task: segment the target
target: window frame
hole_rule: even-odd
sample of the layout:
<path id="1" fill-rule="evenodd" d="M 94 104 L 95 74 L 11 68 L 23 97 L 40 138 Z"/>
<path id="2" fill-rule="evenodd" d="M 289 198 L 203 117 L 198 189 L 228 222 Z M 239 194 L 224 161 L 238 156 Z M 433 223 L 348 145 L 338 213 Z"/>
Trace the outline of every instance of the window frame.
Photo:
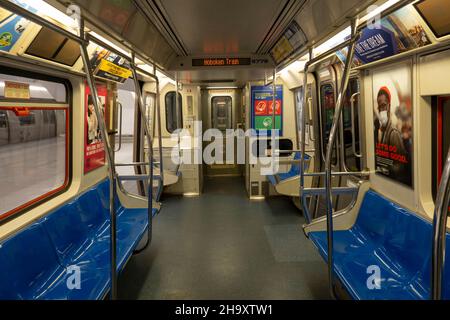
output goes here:
<path id="1" fill-rule="evenodd" d="M 167 99 L 169 94 L 174 94 L 176 99 L 176 91 L 173 90 L 166 93 L 164 98 L 165 110 L 165 121 L 166 129 L 168 133 L 173 134 L 176 130 L 181 129 L 183 129 L 183 105 L 182 96 L 180 92 L 178 92 L 179 98 L 179 106 L 176 106 L 176 108 L 180 108 L 180 123 L 178 123 L 178 119 L 175 120 L 177 120 L 177 124 L 175 129 L 171 131 L 169 128 L 168 123 L 169 125 L 168 116 L 168 108 Z M 180 129 L 177 125 L 181 125 Z M 175 114 L 176 116 L 176 111 Z"/>
<path id="2" fill-rule="evenodd" d="M 70 81 L 66 79 L 53 76 L 20 69 L 3 66 L 1 74 L 20 76 L 27 78 L 39 80 L 55 82 L 64 85 L 66 92 L 66 102 L 62 103 L 38 101 L 32 99 L 27 102 L 33 104 L 41 104 L 41 106 L 33 106 L 27 107 L 31 110 L 64 110 L 66 122 L 65 124 L 66 134 L 65 140 L 66 144 L 65 153 L 65 174 L 64 183 L 59 187 L 22 204 L 19 206 L 0 215 L 0 225 L 4 224 L 57 197 L 66 192 L 71 186 L 73 178 L 73 145 L 72 141 L 73 133 L 73 89 Z M 13 101 L 12 99 L 9 101 L 1 99 L 0 103 L 7 103 L 16 102 L 22 105 L 24 101 L 18 99 Z M 5 106 L 0 106 L 1 110 L 10 110 L 14 107 Z M 47 106 L 51 104 L 56 106 Z"/>
<path id="3" fill-rule="evenodd" d="M 219 95 L 211 97 L 211 111 L 213 111 L 214 107 L 214 103 L 215 99 L 225 98 L 229 99 L 231 103 L 230 109 L 230 115 L 229 115 L 231 119 L 230 121 L 231 123 L 231 127 L 226 129 L 233 129 L 233 97 L 229 95 Z M 214 123 L 214 114 L 215 113 L 211 112 L 211 124 L 213 127 Z M 215 127 L 215 129 L 221 130 L 219 129 Z M 229 120 L 228 116 L 227 119 L 228 120 Z M 228 128 L 228 123 L 227 126 Z"/>
<path id="4" fill-rule="evenodd" d="M 325 161 L 325 156 L 326 156 L 328 141 L 324 140 L 329 140 L 329 136 L 331 133 L 331 127 L 328 135 L 328 139 L 326 139 L 325 131 L 326 123 L 326 117 L 324 104 L 324 100 L 325 96 L 322 95 L 323 89 L 327 86 L 331 87 L 333 94 L 334 102 L 334 106 L 333 110 L 335 110 L 337 101 L 336 90 L 335 83 L 331 80 L 327 80 L 319 83 L 319 99 L 318 99 L 320 107 L 320 128 L 321 150 L 323 161 Z M 331 161 L 332 161 L 332 166 L 337 166 L 339 163 L 338 147 L 339 143 L 338 138 L 337 138 L 333 148 L 333 153 Z"/>
<path id="5" fill-rule="evenodd" d="M 340 122 L 341 122 L 341 126 L 340 130 L 342 130 L 343 140 L 341 142 L 344 149 L 344 155 L 343 163 L 346 169 L 350 172 L 358 172 L 362 170 L 363 163 L 363 159 L 355 156 L 353 153 L 349 156 L 346 151 L 348 147 L 345 143 L 345 132 L 346 128 L 345 123 L 345 117 L 344 113 L 346 108 L 350 108 L 350 116 L 351 118 L 351 104 L 350 100 L 348 101 L 349 105 L 345 105 L 347 101 L 344 99 L 343 112 Z M 362 138 L 361 131 L 361 125 L 360 121 L 361 117 L 361 96 L 357 97 L 358 102 L 355 106 L 355 119 L 353 120 L 355 125 L 355 138 L 354 136 L 356 147 L 356 152 L 361 154 L 361 149 L 362 145 L 361 138 Z M 346 100 L 347 97 L 351 99 L 351 96 L 356 93 L 361 93 L 361 81 L 359 77 L 350 77 L 347 89 L 345 93 L 346 97 L 345 98 Z M 348 164 L 348 160 L 354 159 L 357 166 L 356 170 L 352 171 Z M 352 92 L 351 82 L 356 82 L 357 90 L 356 92 Z M 350 118 L 350 129 L 352 125 L 352 119 Z M 352 148 L 352 142 L 349 147 Z"/>
<path id="6" fill-rule="evenodd" d="M 420 4 L 421 4 L 427 0 L 421 0 L 415 3 L 414 2 L 414 6 L 416 10 L 416 11 L 421 17 L 425 23 L 430 29 L 433 33 L 434 36 L 438 39 L 440 39 L 446 37 L 450 35 L 450 31 L 442 35 L 436 31 L 435 27 L 428 18 L 423 12 L 420 8 Z"/>

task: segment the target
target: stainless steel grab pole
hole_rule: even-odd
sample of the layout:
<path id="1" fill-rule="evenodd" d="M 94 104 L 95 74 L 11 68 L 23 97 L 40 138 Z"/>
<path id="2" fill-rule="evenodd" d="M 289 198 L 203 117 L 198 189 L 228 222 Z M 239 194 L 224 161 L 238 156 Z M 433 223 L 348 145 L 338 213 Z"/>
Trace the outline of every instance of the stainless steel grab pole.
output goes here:
<path id="1" fill-rule="evenodd" d="M 356 42 L 359 37 L 356 33 L 357 24 L 357 20 L 353 19 L 351 23 L 351 41 L 348 50 L 347 58 L 345 64 L 342 81 L 335 111 L 333 123 L 330 133 L 325 162 L 325 182 L 326 196 L 327 218 L 327 232 L 328 254 L 328 265 L 329 287 L 330 293 L 334 299 L 335 298 L 334 285 L 333 286 L 334 272 L 333 249 L 333 205 L 332 194 L 333 192 L 331 184 L 332 171 L 331 164 L 334 143 L 335 145 L 337 131 L 344 103 L 344 98 L 347 88 L 350 76 L 350 72 L 354 57 Z"/>
<path id="2" fill-rule="evenodd" d="M 307 99 L 308 103 L 309 121 L 308 128 L 309 126 L 309 139 L 311 142 L 315 142 L 316 141 L 313 135 L 313 132 L 314 126 L 310 124 L 313 123 L 313 119 L 312 100 L 313 102 L 312 97 L 310 97 Z"/>
<path id="3" fill-rule="evenodd" d="M 147 243 L 150 243 L 152 238 L 152 227 L 153 191 L 153 145 L 151 133 L 149 128 L 147 119 L 146 118 L 145 105 L 135 67 L 135 56 L 132 52 L 132 58 L 131 69 L 133 77 L 135 87 L 135 91 L 141 116 L 141 120 L 143 124 L 144 133 L 147 137 L 148 150 L 149 154 L 148 156 L 149 160 L 148 163 L 149 167 L 148 190 L 148 208 L 147 206 L 148 214 L 148 239 Z"/>
<path id="4" fill-rule="evenodd" d="M 434 300 L 442 300 L 442 285 L 444 276 L 445 266 L 446 238 L 449 202 L 450 194 L 450 150 L 448 151 L 444 169 L 442 174 L 440 186 L 437 194 L 433 225 L 432 262 L 432 269 L 431 298 Z"/>
<path id="5" fill-rule="evenodd" d="M 121 103 L 119 102 L 117 103 L 120 116 L 119 117 L 119 122 L 118 139 L 119 137 L 118 145 L 117 149 L 114 150 L 114 152 L 118 152 L 121 150 L 122 146 L 122 133 L 123 115 L 123 107 Z"/>
<path id="6" fill-rule="evenodd" d="M 301 136 L 299 143 L 300 143 L 301 154 L 300 163 L 300 198 L 304 214 L 307 224 L 311 223 L 312 219 L 310 215 L 306 197 L 304 193 L 305 183 L 305 174 L 304 170 L 305 166 L 306 148 L 306 130 L 305 132 L 306 124 L 306 107 L 308 99 L 307 95 L 308 91 L 307 89 L 308 79 L 309 62 L 306 62 L 304 69 L 303 95 L 302 105 L 300 111 L 299 120 L 298 122 L 300 126 Z M 313 48 L 309 48 L 309 61 L 313 61 Z"/>
<path id="7" fill-rule="evenodd" d="M 275 136 L 276 124 L 276 67 L 273 71 L 273 77 L 272 90 L 273 88 L 272 97 L 273 108 L 272 113 L 272 117 L 271 136 L 273 137 Z"/>
<path id="8" fill-rule="evenodd" d="M 362 154 L 358 154 L 356 150 L 356 138 L 355 134 L 356 130 L 355 129 L 355 121 L 354 117 L 355 113 L 354 111 L 355 103 L 355 98 L 358 96 L 360 96 L 360 92 L 357 92 L 352 95 L 350 99 L 351 107 L 351 123 L 352 143 L 352 149 L 353 153 L 356 158 L 362 158 Z"/>
<path id="9" fill-rule="evenodd" d="M 160 79 L 156 78 L 156 91 L 155 106 L 157 115 L 158 127 L 158 134 L 159 156 L 160 158 L 159 163 L 161 180 L 162 188 L 164 185 L 164 167 L 163 154 L 162 133 L 161 115 L 160 104 L 160 85 L 159 80 Z M 156 66 L 157 65 L 153 64 L 153 71 L 156 77 Z M 154 119 L 153 122 L 154 124 Z"/>
<path id="10" fill-rule="evenodd" d="M 110 252 L 111 252 L 110 259 L 111 268 L 110 272 L 111 282 L 111 287 L 110 296 L 113 300 L 117 298 L 117 267 L 116 226 L 115 198 L 116 192 L 116 175 L 113 150 L 110 144 L 105 119 L 102 111 L 100 107 L 101 103 L 99 98 L 93 73 L 90 66 L 90 62 L 86 46 L 87 41 L 83 41 L 80 46 L 81 55 L 87 77 L 87 81 L 93 97 L 94 107 L 95 113 L 97 117 L 103 142 L 105 147 L 108 164 L 110 184 L 109 206 L 110 208 Z M 79 30 L 81 39 L 85 39 L 84 21 L 81 16 L 79 24 Z"/>

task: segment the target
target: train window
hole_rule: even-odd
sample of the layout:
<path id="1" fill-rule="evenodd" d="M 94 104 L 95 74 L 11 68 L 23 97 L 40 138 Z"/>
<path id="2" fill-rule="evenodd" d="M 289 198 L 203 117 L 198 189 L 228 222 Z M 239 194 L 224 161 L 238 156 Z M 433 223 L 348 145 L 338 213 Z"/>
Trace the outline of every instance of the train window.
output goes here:
<path id="1" fill-rule="evenodd" d="M 446 158 L 450 147 L 450 97 L 439 97 L 435 103 L 437 106 L 434 116 L 434 124 L 435 122 L 434 131 L 435 139 L 432 139 L 437 142 L 434 146 L 435 151 L 432 153 L 435 155 L 434 160 L 435 165 L 433 166 L 434 170 L 433 177 L 434 177 L 433 186 L 433 191 L 435 198 L 441 179 L 442 173 L 445 163 Z"/>
<path id="2" fill-rule="evenodd" d="M 31 111 L 29 115 L 25 116 L 19 116 L 18 118 L 20 126 L 27 126 L 34 125 L 36 124 L 36 120 L 35 111 Z M 45 122 L 44 123 L 45 125 Z"/>
<path id="3" fill-rule="evenodd" d="M 58 33 L 47 28 L 43 27 L 28 48 L 26 53 L 31 55 L 59 63 L 70 66 L 73 66 L 80 57 L 80 51 L 79 46 L 76 42 L 65 37 Z"/>
<path id="4" fill-rule="evenodd" d="M 8 125 L 7 115 L 6 111 L 4 111 L 0 110 L 0 128 L 6 128 L 8 127 L 7 123 Z"/>
<path id="5" fill-rule="evenodd" d="M 176 91 L 171 91 L 166 94 L 165 99 L 166 123 L 166 128 L 169 133 L 173 133 L 174 131 L 183 127 L 182 103 L 182 97 L 180 93 L 178 93 L 178 113 L 176 106 Z"/>
<path id="6" fill-rule="evenodd" d="M 321 97 L 320 101 L 321 105 L 321 114 L 322 122 L 321 120 L 322 128 L 322 137 L 323 155 L 325 156 L 327 145 L 328 145 L 329 137 L 333 123 L 334 116 L 335 110 L 335 94 L 333 85 L 328 83 L 321 86 L 320 93 L 321 93 Z M 332 160 L 333 165 L 337 165 L 337 150 L 335 145 Z"/>
<path id="7" fill-rule="evenodd" d="M 6 74 L 0 74 L 0 100 L 12 101 L 13 100 L 32 100 L 33 102 L 38 101 L 49 101 L 59 103 L 67 103 L 67 94 L 65 85 L 62 83 L 24 77 Z M 10 90 L 8 88 L 8 83 L 16 83 L 28 86 L 18 90 L 13 89 L 12 95 Z M 11 94 L 5 94 L 9 90 Z"/>
<path id="8" fill-rule="evenodd" d="M 212 127 L 223 131 L 228 129 L 232 129 L 232 98 L 228 96 L 218 96 L 212 98 Z"/>
<path id="9" fill-rule="evenodd" d="M 354 139 L 355 143 L 355 151 L 358 155 L 360 152 L 360 145 L 359 122 L 359 116 L 360 102 L 359 95 L 355 95 L 360 92 L 360 86 L 358 78 L 353 78 L 349 80 L 348 88 L 345 97 L 343 109 L 343 138 L 345 162 L 348 170 L 353 171 L 361 171 L 361 159 L 357 157 L 354 153 L 353 147 L 352 126 L 354 124 L 354 129 L 355 135 Z M 352 96 L 354 99 L 354 118 L 352 123 L 352 106 L 351 102 Z"/>
<path id="10" fill-rule="evenodd" d="M 450 1 L 434 0 L 422 0 L 415 4 L 418 11 L 430 27 L 436 36 L 439 38 L 450 34 L 450 22 L 449 18 L 450 8 Z"/>
<path id="11" fill-rule="evenodd" d="M 21 212 L 45 201 L 51 197 L 63 191 L 68 187 L 70 174 L 69 165 L 69 106 L 66 102 L 60 103 L 53 102 L 50 107 L 47 103 L 34 102 L 29 104 L 20 99 L 11 99 L 0 101 L 0 171 L 2 175 L 0 182 L 0 220 Z M 66 85 L 61 81 L 44 80 L 48 85 L 52 84 L 55 89 L 59 88 L 63 91 L 57 95 L 66 97 Z M 20 77 L 21 82 L 42 84 L 42 80 Z M 12 77 L 2 73 L 1 78 Z M 20 110 L 13 105 L 20 105 Z"/>
<path id="12" fill-rule="evenodd" d="M 155 95 L 153 94 L 147 93 L 145 97 L 145 104 L 147 112 L 147 117 L 149 125 L 150 130 L 155 136 L 155 128 L 153 119 L 156 119 L 155 97 Z"/>

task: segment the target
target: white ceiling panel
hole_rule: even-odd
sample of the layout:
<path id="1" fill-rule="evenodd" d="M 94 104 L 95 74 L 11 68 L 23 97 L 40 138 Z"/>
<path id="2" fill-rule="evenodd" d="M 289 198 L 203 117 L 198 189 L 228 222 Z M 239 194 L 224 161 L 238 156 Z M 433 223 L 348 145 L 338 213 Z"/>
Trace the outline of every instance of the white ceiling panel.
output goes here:
<path id="1" fill-rule="evenodd" d="M 157 5 L 164 11 L 164 15 L 184 45 L 190 55 L 209 54 L 220 54 L 255 53 L 286 4 L 288 0 L 189 0 L 160 0 Z"/>

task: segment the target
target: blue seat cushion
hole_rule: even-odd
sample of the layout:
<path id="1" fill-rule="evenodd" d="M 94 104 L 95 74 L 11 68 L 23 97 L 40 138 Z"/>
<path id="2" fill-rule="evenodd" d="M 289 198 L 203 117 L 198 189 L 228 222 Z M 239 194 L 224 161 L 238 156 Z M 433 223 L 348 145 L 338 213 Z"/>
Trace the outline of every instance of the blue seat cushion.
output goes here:
<path id="1" fill-rule="evenodd" d="M 279 173 L 276 175 L 267 176 L 267 177 L 269 181 L 272 185 L 276 185 L 281 182 L 292 178 L 300 175 L 300 164 L 293 164 L 288 172 L 283 173 Z M 300 152 L 296 152 L 293 160 L 301 160 L 301 154 Z M 305 170 L 307 170 L 309 166 L 309 162 L 305 162 Z M 305 161 L 310 160 L 310 156 L 309 155 L 305 155 Z"/>
<path id="2" fill-rule="evenodd" d="M 39 223 L 35 223 L 16 235 L 6 240 L 0 244 L 0 300 L 22 300 L 39 299 L 48 289 L 54 287 L 56 282 L 64 277 L 65 273 L 64 268 L 60 265 L 52 243 L 45 231 Z"/>
<path id="3" fill-rule="evenodd" d="M 104 297 L 110 288 L 110 227 L 109 204 L 109 181 L 106 180 L 93 187 L 40 220 L 11 237 L 0 244 L 0 299 L 67 299 L 81 300 L 100 299 Z M 117 271 L 121 271 L 145 234 L 149 222 L 147 209 L 125 209 L 116 198 L 117 230 Z M 67 272 L 74 267 L 80 270 L 81 290 L 69 290 L 67 283 L 73 273 Z M 152 216 L 157 215 L 157 209 L 152 209 Z"/>
<path id="4" fill-rule="evenodd" d="M 428 222 L 371 190 L 365 196 L 356 223 L 350 230 L 334 232 L 334 249 L 333 253 L 334 261 L 334 271 L 347 290 L 354 299 L 392 299 L 396 300 L 429 299 L 430 297 L 432 224 Z M 308 236 L 318 249 L 323 258 L 327 261 L 327 237 L 326 232 L 312 232 Z M 371 266 L 376 266 L 380 268 L 381 274 L 380 290 L 372 290 L 366 285 L 370 274 L 367 269 Z M 446 275 L 445 282 L 444 297 L 450 298 L 450 283 Z M 450 270 L 449 263 L 445 267 L 447 275 Z"/>

